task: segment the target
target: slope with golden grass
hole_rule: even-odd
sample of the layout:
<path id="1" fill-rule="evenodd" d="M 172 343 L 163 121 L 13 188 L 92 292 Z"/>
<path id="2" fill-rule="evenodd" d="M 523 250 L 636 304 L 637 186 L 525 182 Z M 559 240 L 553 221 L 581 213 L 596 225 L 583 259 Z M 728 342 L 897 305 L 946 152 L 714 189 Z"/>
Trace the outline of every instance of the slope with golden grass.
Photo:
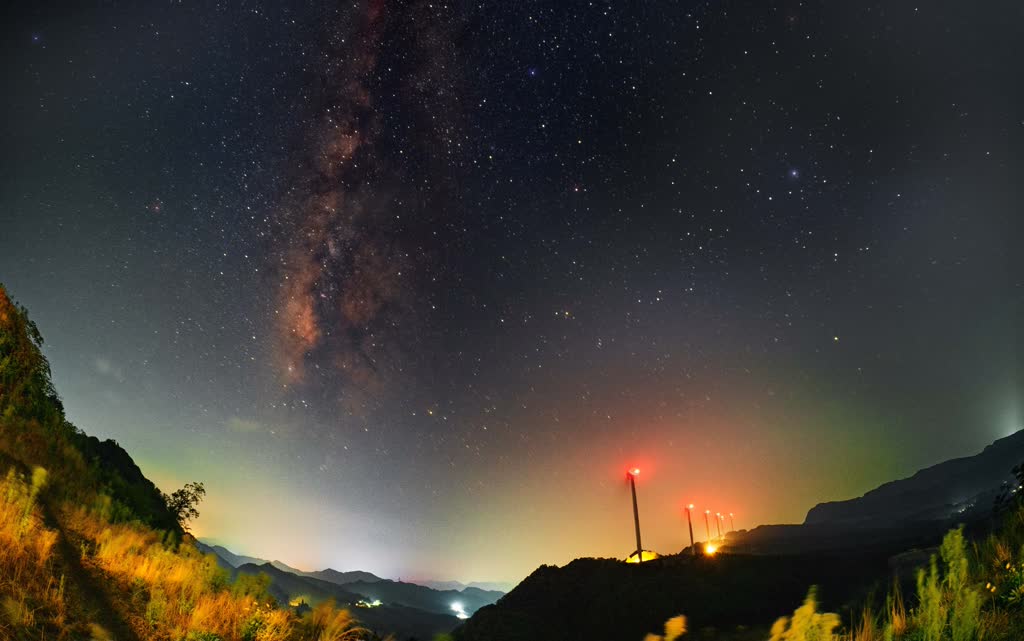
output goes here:
<path id="1" fill-rule="evenodd" d="M 55 579 L 52 570 L 52 553 L 58 536 L 56 531 L 45 526 L 38 505 L 38 496 L 46 482 L 46 471 L 37 467 L 32 473 L 30 481 L 11 468 L 0 483 L 0 588 L 3 622 L 0 632 L 13 636 L 17 628 L 41 627 L 40 630 L 53 632 L 64 626 L 66 619 L 63 575 Z"/>
<path id="2" fill-rule="evenodd" d="M 82 434 L 65 419 L 62 405 L 52 385 L 48 364 L 40 349 L 43 339 L 23 308 L 14 304 L 0 285 L 0 629 L 0 640 L 115 639 L 119 641 L 333 641 L 376 638 L 372 632 L 359 628 L 350 613 L 325 602 L 302 618 L 272 602 L 264 582 L 247 577 L 233 583 L 211 555 L 201 554 L 175 520 L 162 530 L 152 524 L 168 523 L 168 511 L 161 495 L 114 442 L 101 443 Z"/>

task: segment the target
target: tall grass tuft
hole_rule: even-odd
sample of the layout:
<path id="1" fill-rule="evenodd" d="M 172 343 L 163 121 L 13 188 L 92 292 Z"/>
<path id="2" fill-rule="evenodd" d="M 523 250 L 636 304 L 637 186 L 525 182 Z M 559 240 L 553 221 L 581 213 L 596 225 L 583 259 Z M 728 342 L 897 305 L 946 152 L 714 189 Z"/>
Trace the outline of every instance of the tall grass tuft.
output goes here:
<path id="1" fill-rule="evenodd" d="M 812 587 L 809 591 L 804 603 L 794 612 L 792 617 L 780 617 L 771 628 L 770 641 L 832 641 L 834 630 L 840 626 L 840 619 L 838 615 L 833 613 L 819 613 L 817 609 L 816 588 Z"/>
<path id="2" fill-rule="evenodd" d="M 988 612 L 983 612 L 983 594 L 976 576 L 983 572 L 987 563 L 981 559 L 980 550 L 1001 562 L 1008 557 L 1010 546 L 1005 542 L 989 541 L 984 548 L 974 547 L 974 563 L 961 529 L 948 531 L 936 555 L 932 555 L 926 568 L 919 569 L 916 575 L 916 604 L 908 611 L 897 581 L 888 597 L 880 628 L 867 608 L 863 611 L 861 620 L 849 637 L 851 641 L 979 641 L 1016 638 L 1000 634 L 1010 625 L 1010 617 L 1005 617 L 994 607 Z M 1011 581 L 1006 581 L 1006 591 L 1011 593 L 1014 587 Z M 998 589 L 989 581 L 987 591 L 994 593 Z M 1013 567 L 1007 560 L 1006 569 Z"/>
<path id="3" fill-rule="evenodd" d="M 667 620 L 664 625 L 664 635 L 648 634 L 643 641 L 675 641 L 687 632 L 687 622 L 686 617 L 682 615 L 678 615 Z"/>
<path id="4" fill-rule="evenodd" d="M 24 627 L 33 627 L 38 616 L 61 617 L 65 611 L 63 581 L 55 588 L 53 584 L 51 559 L 53 548 L 57 540 L 57 532 L 46 526 L 37 501 L 39 494 L 45 486 L 46 472 L 41 468 L 34 468 L 30 481 L 11 469 L 0 483 L 0 595 L 4 595 L 3 610 L 9 620 Z"/>
<path id="5" fill-rule="evenodd" d="M 336 608 L 333 601 L 325 601 L 316 606 L 310 614 L 308 628 L 309 638 L 319 641 L 344 641 L 352 639 L 360 639 L 370 634 L 367 630 L 358 626 L 355 620 L 347 610 Z"/>
<path id="6" fill-rule="evenodd" d="M 917 587 L 918 605 L 912 613 L 911 626 L 920 632 L 923 641 L 976 641 L 980 627 L 981 613 L 981 592 L 970 582 L 970 564 L 962 529 L 954 529 L 947 534 L 940 547 L 939 557 L 932 556 L 928 570 L 919 570 L 917 576 Z M 942 572 L 939 568 L 938 558 L 942 560 Z"/>
<path id="7" fill-rule="evenodd" d="M 851 641 L 883 641 L 883 633 L 879 629 L 876 619 L 870 608 L 865 608 L 862 612 L 861 618 L 854 627 L 852 634 Z"/>
<path id="8" fill-rule="evenodd" d="M 903 599 L 902 592 L 898 581 L 893 582 L 893 589 L 887 599 L 887 620 L 883 627 L 883 641 L 893 641 L 902 637 L 907 632 L 909 623 L 909 616 Z"/>

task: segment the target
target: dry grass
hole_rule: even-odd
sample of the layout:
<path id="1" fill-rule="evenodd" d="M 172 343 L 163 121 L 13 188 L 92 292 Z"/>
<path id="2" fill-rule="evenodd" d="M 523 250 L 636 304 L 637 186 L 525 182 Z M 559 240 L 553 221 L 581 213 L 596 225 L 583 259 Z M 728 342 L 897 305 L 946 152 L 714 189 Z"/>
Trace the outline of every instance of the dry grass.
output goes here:
<path id="1" fill-rule="evenodd" d="M 34 627 L 41 618 L 62 625 L 66 616 L 66 605 L 64 601 L 64 577 L 54 579 L 51 560 L 57 537 L 56 531 L 46 527 L 38 503 L 38 495 L 46 485 L 46 472 L 41 468 L 34 468 L 31 479 L 26 479 L 11 469 L 0 483 L 0 589 L 3 623 L 13 628 L 20 626 Z"/>
<path id="2" fill-rule="evenodd" d="M 214 557 L 201 554 L 190 544 L 183 544 L 175 550 L 167 546 L 158 532 L 135 524 L 111 524 L 97 517 L 93 510 L 79 508 L 68 514 L 67 521 L 70 528 L 95 546 L 91 558 L 103 571 L 119 582 L 124 591 L 132 591 L 135 596 L 137 609 L 145 613 L 143 626 L 136 631 L 150 638 L 186 638 L 191 634 L 213 634 L 225 640 L 248 638 L 261 641 L 283 641 L 294 638 L 296 619 L 289 611 L 277 609 L 268 601 L 259 602 L 253 596 L 235 596 L 229 591 L 226 573 L 217 566 Z"/>
<path id="3" fill-rule="evenodd" d="M 95 575 L 104 578 L 110 601 L 123 606 L 121 613 L 140 639 L 159 641 L 183 639 L 220 639 L 224 641 L 333 641 L 374 638 L 371 632 L 359 628 L 349 612 L 324 603 L 302 621 L 288 610 L 278 608 L 266 594 L 233 594 L 226 572 L 219 568 L 214 557 L 201 554 L 191 544 L 167 545 L 162 534 L 139 524 L 112 523 L 106 518 L 102 496 L 90 507 L 69 507 L 58 514 L 63 529 L 80 542 L 81 559 L 75 559 Z M 29 480 L 11 470 L 0 483 L 0 638 L 23 636 L 31 630 L 33 638 L 65 638 L 71 628 L 63 575 L 54 576 L 54 549 L 59 532 L 45 525 L 39 502 L 48 475 L 38 467 Z M 105 634 L 97 621 L 78 620 L 76 629 L 99 639 Z"/>
<path id="4" fill-rule="evenodd" d="M 878 628 L 877 623 L 870 609 L 865 608 L 862 613 L 861 620 L 854 625 L 853 631 L 850 637 L 851 641 L 883 641 L 883 636 Z"/>

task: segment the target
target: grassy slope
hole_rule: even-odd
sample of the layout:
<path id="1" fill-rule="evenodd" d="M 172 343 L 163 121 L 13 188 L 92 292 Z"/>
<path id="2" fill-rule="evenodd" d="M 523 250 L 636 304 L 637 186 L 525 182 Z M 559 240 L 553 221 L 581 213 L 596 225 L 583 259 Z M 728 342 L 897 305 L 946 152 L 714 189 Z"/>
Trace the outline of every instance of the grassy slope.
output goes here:
<path id="1" fill-rule="evenodd" d="M 43 340 L 23 309 L 14 304 L 0 285 L 0 638 L 17 640 L 107 638 L 129 641 L 184 639 L 196 641 L 339 639 L 347 630 L 349 639 L 374 639 L 374 633 L 359 630 L 348 612 L 323 603 L 301 620 L 288 610 L 275 608 L 263 582 L 250 580 L 231 583 L 212 555 L 200 554 L 170 515 L 157 490 L 116 443 L 88 438 L 66 420 L 40 348 Z"/>

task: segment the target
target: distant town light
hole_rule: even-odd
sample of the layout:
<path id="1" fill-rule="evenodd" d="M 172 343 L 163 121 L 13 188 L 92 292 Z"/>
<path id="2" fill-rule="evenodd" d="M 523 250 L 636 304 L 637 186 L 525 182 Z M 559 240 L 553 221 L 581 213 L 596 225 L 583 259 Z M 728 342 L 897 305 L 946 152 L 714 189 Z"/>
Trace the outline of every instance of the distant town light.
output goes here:
<path id="1" fill-rule="evenodd" d="M 454 602 L 451 604 L 451 608 L 455 614 L 458 619 L 468 619 L 468 615 L 464 609 L 464 605 L 460 602 Z"/>

